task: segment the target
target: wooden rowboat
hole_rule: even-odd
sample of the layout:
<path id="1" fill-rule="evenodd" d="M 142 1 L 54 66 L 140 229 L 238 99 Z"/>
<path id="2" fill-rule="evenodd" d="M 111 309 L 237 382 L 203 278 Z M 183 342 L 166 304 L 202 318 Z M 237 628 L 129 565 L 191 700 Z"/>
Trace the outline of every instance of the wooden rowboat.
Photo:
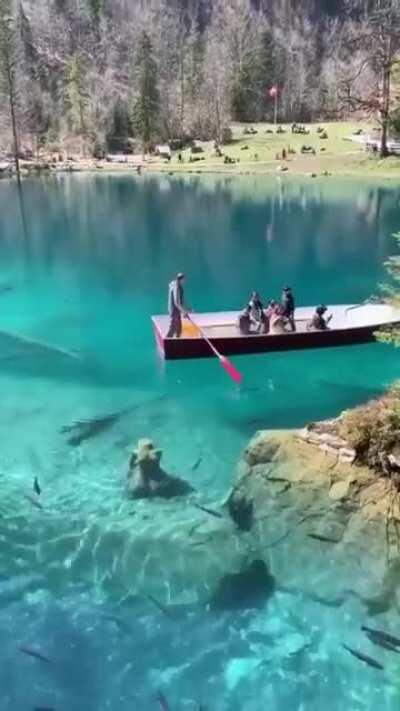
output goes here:
<path id="1" fill-rule="evenodd" d="M 375 332 L 380 328 L 400 325 L 400 309 L 384 303 L 365 303 L 367 304 L 340 305 L 330 306 L 327 313 L 332 315 L 328 331 L 307 331 L 307 324 L 315 311 L 315 307 L 304 307 L 296 309 L 296 332 L 289 332 L 278 335 L 267 334 L 263 335 L 252 334 L 243 336 L 239 334 L 236 324 L 239 312 L 196 313 L 193 318 L 220 353 L 224 355 L 252 354 L 256 353 L 349 345 L 373 341 Z M 183 359 L 209 357 L 213 355 L 209 346 L 192 324 L 184 320 L 182 338 L 167 338 L 169 319 L 167 315 L 152 316 L 156 342 L 159 350 L 165 359 Z"/>

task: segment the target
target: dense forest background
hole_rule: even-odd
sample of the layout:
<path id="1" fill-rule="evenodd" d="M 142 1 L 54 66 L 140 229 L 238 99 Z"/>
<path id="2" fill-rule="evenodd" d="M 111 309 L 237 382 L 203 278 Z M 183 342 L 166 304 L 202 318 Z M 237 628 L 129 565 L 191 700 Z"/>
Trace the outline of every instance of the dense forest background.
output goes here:
<path id="1" fill-rule="evenodd" d="M 343 88 L 347 81 L 358 83 L 358 93 L 369 96 L 375 92 L 380 80 L 380 68 L 368 60 L 370 46 L 350 43 L 368 19 L 374 0 L 278 0 L 0 0 L 0 11 L 8 8 L 12 17 L 12 55 L 19 134 L 33 146 L 79 145 L 95 154 L 104 150 L 120 150 L 136 139 L 149 143 L 188 136 L 201 139 L 218 138 L 232 120 L 253 122 L 272 119 L 275 104 L 268 91 L 273 85 L 279 88 L 279 121 L 308 121 L 342 117 L 351 109 L 366 109 L 343 101 Z M 0 147 L 5 147 L 11 136 L 9 108 L 5 99 L 0 104 Z"/>

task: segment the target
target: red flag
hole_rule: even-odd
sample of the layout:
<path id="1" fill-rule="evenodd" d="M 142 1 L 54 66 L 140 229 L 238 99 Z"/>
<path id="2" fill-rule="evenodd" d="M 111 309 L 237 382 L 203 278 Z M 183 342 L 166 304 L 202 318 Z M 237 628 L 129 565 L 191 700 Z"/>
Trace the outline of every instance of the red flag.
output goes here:
<path id="1" fill-rule="evenodd" d="M 276 96 L 278 92 L 278 87 L 275 85 L 271 87 L 268 92 L 270 97 L 272 98 L 276 97 Z"/>

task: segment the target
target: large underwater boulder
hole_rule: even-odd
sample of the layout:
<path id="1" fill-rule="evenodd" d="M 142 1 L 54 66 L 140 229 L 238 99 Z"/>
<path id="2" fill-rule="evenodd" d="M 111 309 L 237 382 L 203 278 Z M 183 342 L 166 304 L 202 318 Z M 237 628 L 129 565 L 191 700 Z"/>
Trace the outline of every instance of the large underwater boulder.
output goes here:
<path id="1" fill-rule="evenodd" d="M 226 501 L 228 512 L 252 511 L 251 535 L 257 556 L 264 560 L 279 586 L 303 592 L 314 599 L 338 606 L 351 596 L 359 597 L 371 614 L 389 609 L 400 596 L 400 533 L 398 529 L 400 518 L 399 493 L 392 480 L 365 467 L 352 464 L 354 454 L 344 441 L 332 431 L 330 423 L 298 432 L 258 432 L 243 453 L 236 481 Z M 232 519 L 241 528 L 240 523 L 233 514 Z"/>

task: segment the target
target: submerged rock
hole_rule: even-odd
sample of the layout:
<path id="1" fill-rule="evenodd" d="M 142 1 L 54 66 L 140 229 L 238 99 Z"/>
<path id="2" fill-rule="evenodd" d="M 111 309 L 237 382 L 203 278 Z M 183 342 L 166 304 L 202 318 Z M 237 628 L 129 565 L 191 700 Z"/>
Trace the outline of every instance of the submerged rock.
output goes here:
<path id="1" fill-rule="evenodd" d="M 388 609 L 400 595 L 400 539 L 397 522 L 400 518 L 400 499 L 394 482 L 365 467 L 350 464 L 352 453 L 348 453 L 348 459 L 337 455 L 345 450 L 345 442 L 337 438 L 336 442 L 330 427 L 322 428 L 317 438 L 315 425 L 307 434 L 295 432 L 258 432 L 246 449 L 239 467 L 238 478 L 228 500 L 228 509 L 235 522 L 237 511 L 245 510 L 250 500 L 253 505 L 254 524 L 251 532 L 254 547 L 280 585 L 303 592 L 320 600 L 345 600 L 354 595 L 362 601 L 369 612 L 381 612 Z M 332 452 L 323 446 L 329 444 Z"/>
<path id="2" fill-rule="evenodd" d="M 261 560 L 254 560 L 242 572 L 226 574 L 220 581 L 216 590 L 211 599 L 210 604 L 211 609 L 220 609 L 253 608 L 263 606 L 268 599 L 275 592 L 275 581 L 273 577 L 269 572 L 265 562 Z"/>
<path id="3" fill-rule="evenodd" d="M 253 501 L 249 500 L 244 497 L 237 498 L 232 495 L 230 495 L 227 503 L 230 516 L 241 531 L 251 531 L 253 524 L 253 512 L 254 508 Z"/>
<path id="4" fill-rule="evenodd" d="M 182 479 L 169 475 L 161 468 L 160 463 L 162 452 L 160 449 L 156 449 L 151 439 L 141 439 L 138 443 L 137 448 L 132 454 L 130 459 L 127 486 L 129 497 L 136 499 L 145 499 L 157 497 L 167 498 L 168 499 L 180 496 L 184 496 L 194 491 L 193 487 L 189 483 Z"/>

